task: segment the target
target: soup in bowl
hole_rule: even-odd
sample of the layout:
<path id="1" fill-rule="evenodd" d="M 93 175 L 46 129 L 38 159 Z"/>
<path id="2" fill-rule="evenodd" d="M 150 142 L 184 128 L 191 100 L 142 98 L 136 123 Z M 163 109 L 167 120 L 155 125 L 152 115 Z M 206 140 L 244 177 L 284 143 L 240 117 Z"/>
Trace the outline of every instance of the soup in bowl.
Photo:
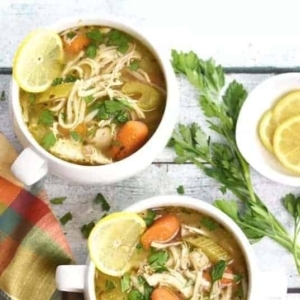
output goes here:
<path id="1" fill-rule="evenodd" d="M 166 144 L 175 125 L 178 108 L 178 98 L 175 76 L 166 54 L 137 30 L 111 20 L 88 19 L 76 20 L 62 21 L 46 29 L 55 30 L 63 51 L 63 57 L 59 72 L 45 91 L 35 93 L 26 91 L 19 87 L 16 81 L 12 80 L 11 107 L 15 130 L 23 146 L 27 148 L 16 161 L 12 169 L 16 176 L 28 184 L 32 184 L 49 171 L 63 178 L 83 183 L 109 183 L 121 180 L 133 175 L 150 164 Z M 31 175 L 27 173 L 29 160 L 32 168 Z"/>
<path id="2" fill-rule="evenodd" d="M 261 275 L 258 270 L 251 246 L 245 236 L 236 224 L 223 213 L 211 205 L 199 200 L 184 196 L 159 196 L 136 203 L 124 211 L 129 212 L 134 212 L 146 220 L 147 226 L 141 233 L 129 260 L 128 266 L 121 276 L 113 276 L 105 274 L 96 268 L 94 262 L 88 261 L 87 267 L 79 266 L 60 266 L 57 270 L 56 277 L 58 289 L 66 291 L 84 291 L 86 299 L 98 300 L 113 299 L 165 299 L 203 299 L 248 299 L 252 300 L 265 299 L 267 294 L 273 292 L 279 297 L 279 290 L 269 289 L 277 280 L 277 287 L 286 293 L 285 281 L 281 281 L 268 275 Z M 110 259 L 118 260 L 114 255 L 114 251 L 112 247 L 109 253 Z"/>

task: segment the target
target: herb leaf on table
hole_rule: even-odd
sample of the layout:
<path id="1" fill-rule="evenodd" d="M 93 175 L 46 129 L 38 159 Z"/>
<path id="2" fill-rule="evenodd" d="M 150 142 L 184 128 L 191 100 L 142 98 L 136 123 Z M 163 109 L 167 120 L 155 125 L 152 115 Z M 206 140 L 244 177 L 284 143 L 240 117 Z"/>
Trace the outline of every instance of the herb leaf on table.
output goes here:
<path id="1" fill-rule="evenodd" d="M 243 85 L 235 81 L 231 82 L 225 89 L 225 78 L 223 68 L 212 60 L 202 60 L 194 52 L 184 53 L 172 50 L 172 62 L 175 72 L 184 75 L 188 80 L 199 92 L 199 104 L 205 116 L 210 129 L 223 137 L 224 142 L 215 142 L 205 134 L 201 127 L 195 123 L 188 125 L 179 124 L 170 141 L 169 146 L 173 147 L 177 155 L 175 160 L 177 163 L 192 162 L 208 176 L 218 181 L 221 185 L 220 189 L 224 195 L 228 189 L 239 199 L 229 201 L 221 199 L 215 201 L 214 205 L 233 219 L 241 228 L 252 243 L 266 236 L 272 239 L 292 253 L 300 275 L 300 250 L 297 244 L 297 236 L 300 231 L 300 208 L 299 199 L 291 195 L 285 196 L 284 205 L 294 218 L 295 222 L 295 237 L 291 238 L 284 227 L 271 212 L 255 192 L 251 180 L 250 167 L 239 151 L 236 142 L 235 133 L 236 125 L 239 113 L 247 94 Z"/>

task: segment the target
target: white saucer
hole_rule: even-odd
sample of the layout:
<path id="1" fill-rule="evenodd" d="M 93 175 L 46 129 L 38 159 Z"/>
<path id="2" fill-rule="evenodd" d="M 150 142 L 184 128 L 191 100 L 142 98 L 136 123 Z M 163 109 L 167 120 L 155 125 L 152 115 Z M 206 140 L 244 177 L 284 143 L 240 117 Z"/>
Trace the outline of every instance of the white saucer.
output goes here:
<path id="1" fill-rule="evenodd" d="M 237 145 L 242 155 L 253 168 L 264 176 L 276 182 L 291 186 L 300 186 L 300 175 L 298 176 L 290 172 L 284 168 L 272 153 L 265 149 L 258 136 L 258 124 L 262 116 L 267 110 L 271 109 L 277 100 L 285 94 L 294 90 L 300 90 L 300 73 L 286 73 L 271 77 L 254 88 L 245 101 L 240 112 L 236 129 L 236 135 Z"/>

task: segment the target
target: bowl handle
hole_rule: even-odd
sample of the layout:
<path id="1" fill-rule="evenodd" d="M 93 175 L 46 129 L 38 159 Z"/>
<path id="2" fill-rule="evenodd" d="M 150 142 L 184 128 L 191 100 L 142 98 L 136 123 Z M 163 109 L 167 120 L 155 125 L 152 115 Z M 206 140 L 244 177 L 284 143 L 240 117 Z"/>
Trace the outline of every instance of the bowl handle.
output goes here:
<path id="1" fill-rule="evenodd" d="M 58 290 L 68 292 L 81 292 L 81 294 L 84 290 L 84 286 L 85 276 L 86 266 L 84 265 L 62 265 L 57 267 L 56 272 L 56 285 Z"/>
<path id="2" fill-rule="evenodd" d="M 37 154 L 29 148 L 25 148 L 20 154 L 11 166 L 11 170 L 15 177 L 26 185 L 29 186 L 35 183 L 47 174 L 48 170 L 47 164 L 45 160 L 43 159 Z"/>

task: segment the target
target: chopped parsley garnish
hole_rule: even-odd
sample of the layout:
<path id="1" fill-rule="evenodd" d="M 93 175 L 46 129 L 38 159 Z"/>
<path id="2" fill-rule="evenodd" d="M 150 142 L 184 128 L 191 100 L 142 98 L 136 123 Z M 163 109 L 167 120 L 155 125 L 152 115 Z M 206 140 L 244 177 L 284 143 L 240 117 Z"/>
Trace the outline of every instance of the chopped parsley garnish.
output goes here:
<path id="1" fill-rule="evenodd" d="M 140 286 L 143 286 L 144 290 L 144 300 L 150 300 L 151 298 L 151 294 L 154 288 L 149 285 L 143 276 L 139 275 L 138 278 L 138 282 Z"/>
<path id="2" fill-rule="evenodd" d="M 79 78 L 73 75 L 68 75 L 64 78 L 60 77 L 55 78 L 52 83 L 52 86 L 61 85 L 59 84 L 68 83 L 74 82 Z"/>
<path id="3" fill-rule="evenodd" d="M 150 266 L 154 271 L 159 273 L 164 271 L 167 270 L 165 266 L 166 263 L 169 257 L 168 253 L 165 251 L 159 251 L 152 253 L 148 258 L 148 262 Z"/>
<path id="4" fill-rule="evenodd" d="M 129 293 L 128 296 L 128 300 L 145 300 L 143 294 L 141 293 L 136 289 L 132 289 Z"/>
<path id="5" fill-rule="evenodd" d="M 47 150 L 54 146 L 56 142 L 56 137 L 53 132 L 48 132 L 50 133 L 47 133 L 44 137 L 41 142 L 42 147 L 46 149 Z"/>
<path id="6" fill-rule="evenodd" d="M 89 45 L 86 50 L 86 56 L 92 59 L 96 57 L 97 51 L 97 47 L 94 45 Z"/>
<path id="7" fill-rule="evenodd" d="M 141 243 L 139 243 L 136 245 L 136 249 L 139 249 L 137 250 L 142 249 L 142 247 Z"/>
<path id="8" fill-rule="evenodd" d="M 58 205 L 63 204 L 63 203 L 66 199 L 67 197 L 65 196 L 63 197 L 58 197 L 50 199 L 50 203 L 55 204 L 53 205 Z"/>
<path id="9" fill-rule="evenodd" d="M 95 117 L 96 120 L 105 120 L 112 119 L 114 123 L 121 124 L 121 123 L 125 123 L 130 119 L 129 108 L 128 106 L 121 101 L 117 100 L 102 100 L 104 101 L 94 103 L 90 106 L 89 110 L 92 111 L 98 109 L 98 113 Z"/>
<path id="10" fill-rule="evenodd" d="M 181 185 L 177 187 L 177 193 L 181 195 L 185 194 L 185 191 L 184 186 Z"/>
<path id="11" fill-rule="evenodd" d="M 222 279 L 224 273 L 227 265 L 225 261 L 224 260 L 220 260 L 217 264 L 214 265 L 211 271 L 211 277 L 213 282 L 217 281 L 218 280 Z"/>
<path id="12" fill-rule="evenodd" d="M 74 36 L 75 38 L 76 34 L 74 31 L 69 31 L 71 32 L 68 32 L 66 36 L 67 36 L 68 39 L 73 39 Z"/>
<path id="13" fill-rule="evenodd" d="M 29 96 L 29 102 L 32 106 L 35 102 L 36 98 L 34 94 L 30 93 Z"/>
<path id="14" fill-rule="evenodd" d="M 90 95 L 88 96 L 87 96 L 83 98 L 84 100 L 87 104 L 91 103 L 94 99 L 95 98 L 91 95 Z"/>
<path id="15" fill-rule="evenodd" d="M 91 221 L 90 223 L 84 224 L 81 228 L 81 232 L 83 236 L 83 237 L 87 239 L 88 238 L 91 231 L 94 227 L 95 226 L 95 222 Z"/>
<path id="16" fill-rule="evenodd" d="M 122 292 L 126 292 L 130 290 L 131 286 L 131 284 L 130 275 L 127 273 L 125 273 L 121 278 L 121 288 Z"/>
<path id="17" fill-rule="evenodd" d="M 100 43 L 103 41 L 103 34 L 97 29 L 92 29 L 92 30 L 86 33 L 86 36 L 90 39 L 95 42 Z"/>
<path id="18" fill-rule="evenodd" d="M 209 231 L 213 231 L 217 229 L 219 227 L 218 223 L 217 223 L 212 219 L 208 217 L 203 217 L 200 222 L 202 225 L 206 227 Z"/>
<path id="19" fill-rule="evenodd" d="M 107 280 L 106 279 L 105 286 L 106 291 L 109 291 L 115 289 L 115 283 L 113 281 Z"/>
<path id="20" fill-rule="evenodd" d="M 5 95 L 5 91 L 4 90 L 1 92 L 0 101 L 5 101 L 6 97 Z"/>
<path id="21" fill-rule="evenodd" d="M 69 212 L 67 213 L 59 219 L 62 225 L 63 225 L 67 224 L 71 219 L 72 221 L 72 214 Z"/>
<path id="22" fill-rule="evenodd" d="M 69 83 L 74 82 L 79 78 L 73 75 L 67 75 L 64 80 L 64 83 Z"/>
<path id="23" fill-rule="evenodd" d="M 53 86 L 59 85 L 63 83 L 63 78 L 59 77 L 58 77 L 54 79 L 52 83 L 52 87 Z"/>
<path id="24" fill-rule="evenodd" d="M 121 53 L 126 53 L 129 48 L 129 43 L 130 39 L 129 38 L 126 34 L 114 29 L 107 34 L 108 38 L 107 44 L 110 46 L 117 46 L 117 50 Z"/>
<path id="25" fill-rule="evenodd" d="M 148 227 L 152 225 L 155 219 L 157 214 L 156 213 L 155 211 L 151 210 L 147 210 L 146 214 L 147 215 L 143 218 L 147 226 Z"/>
<path id="26" fill-rule="evenodd" d="M 70 134 L 70 135 L 75 142 L 79 142 L 83 140 L 82 139 L 80 135 L 75 131 L 71 131 Z"/>
<path id="27" fill-rule="evenodd" d="M 135 71 L 139 68 L 139 61 L 137 60 L 135 60 L 131 62 L 129 66 L 130 70 Z"/>
<path id="28" fill-rule="evenodd" d="M 44 110 L 40 115 L 38 120 L 38 124 L 46 125 L 47 126 L 51 126 L 53 124 L 54 120 L 54 113 L 52 111 L 48 110 Z"/>
<path id="29" fill-rule="evenodd" d="M 235 274 L 234 277 L 234 281 L 237 282 L 241 281 L 243 277 L 241 274 Z"/>
<path id="30" fill-rule="evenodd" d="M 100 193 L 98 193 L 95 198 L 94 202 L 97 204 L 101 204 L 102 210 L 104 211 L 108 211 L 110 210 L 110 206 L 108 202 L 106 200 L 104 196 Z"/>

